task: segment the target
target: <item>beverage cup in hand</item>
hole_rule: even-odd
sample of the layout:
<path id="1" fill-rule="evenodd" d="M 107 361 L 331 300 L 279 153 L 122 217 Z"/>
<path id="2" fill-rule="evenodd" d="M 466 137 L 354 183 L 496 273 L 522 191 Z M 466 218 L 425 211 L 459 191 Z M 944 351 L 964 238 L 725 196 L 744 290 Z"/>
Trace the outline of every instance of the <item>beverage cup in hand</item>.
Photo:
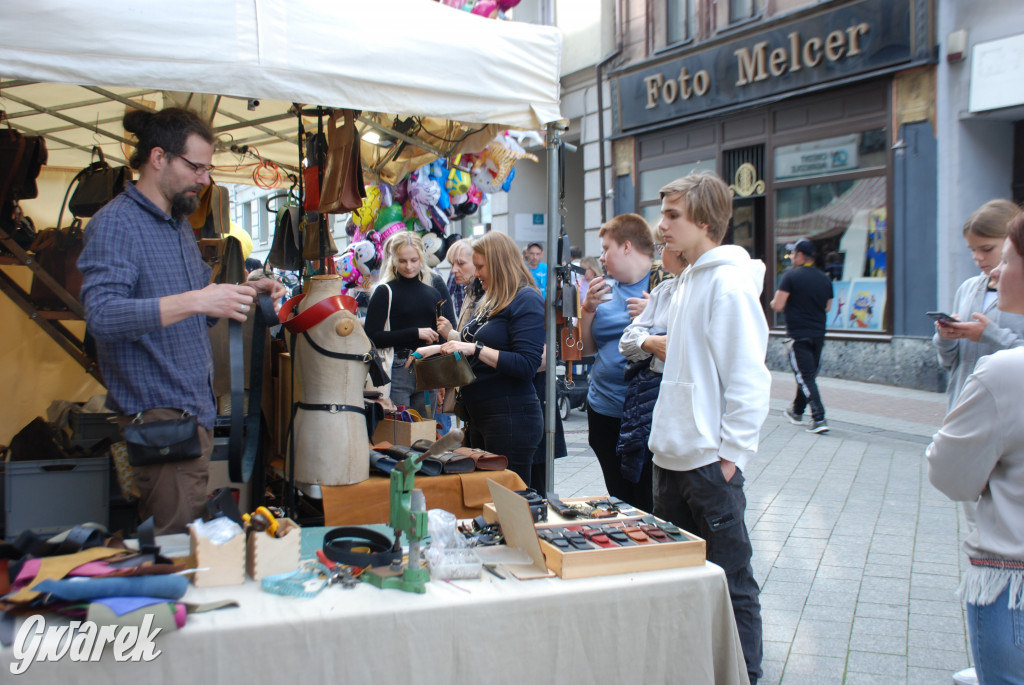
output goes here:
<path id="1" fill-rule="evenodd" d="M 617 284 L 615 280 L 606 276 L 603 283 L 609 288 L 601 295 L 601 302 L 605 302 L 611 300 L 613 295 L 612 290 Z"/>

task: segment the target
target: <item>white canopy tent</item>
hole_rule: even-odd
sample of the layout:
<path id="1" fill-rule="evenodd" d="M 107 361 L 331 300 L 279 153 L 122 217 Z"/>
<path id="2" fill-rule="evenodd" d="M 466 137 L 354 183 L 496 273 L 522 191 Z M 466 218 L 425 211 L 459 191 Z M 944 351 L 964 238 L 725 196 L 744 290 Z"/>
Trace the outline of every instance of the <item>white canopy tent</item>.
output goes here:
<path id="1" fill-rule="evenodd" d="M 285 169 L 297 170 L 296 122 L 291 103 L 363 110 L 362 128 L 390 129 L 399 119 L 416 118 L 410 137 L 424 142 L 426 152 L 454 153 L 463 141 L 479 150 L 501 128 L 539 129 L 559 118 L 560 34 L 556 28 L 489 20 L 427 0 L 232 0 L 143 3 L 119 0 L 77 6 L 55 0 L 33 2 L 0 4 L 0 106 L 19 130 L 47 136 L 51 166 L 79 168 L 86 166 L 92 146 L 99 145 L 111 161 L 124 159 L 125 136 L 119 122 L 128 103 L 157 109 L 170 103 L 187 104 L 210 116 L 220 140 L 215 164 L 227 170 L 239 169 L 252 160 L 230 149 L 247 145 Z M 252 183 L 245 171 L 218 179 Z M 364 142 L 364 159 L 375 157 Z"/>
<path id="2" fill-rule="evenodd" d="M 84 4 L 55 0 L 36 0 L 26 3 L 0 2 L 0 108 L 22 133 L 46 136 L 50 169 L 78 170 L 88 164 L 93 146 L 100 146 L 111 163 L 123 163 L 128 155 L 121 118 L 127 105 L 160 108 L 170 103 L 187 104 L 209 115 L 218 135 L 216 179 L 252 183 L 250 161 L 236 149 L 248 145 L 289 173 L 298 170 L 297 126 L 292 104 L 362 109 L 360 128 L 381 130 L 428 153 L 452 154 L 473 146 L 480 150 L 494 133 L 505 128 L 539 129 L 559 120 L 560 32 L 553 27 L 489 20 L 428 0 L 180 0 L 169 4 L 117 0 Z M 0 422 L 0 444 L 44 409 L 52 398 L 85 399 L 98 387 L 54 348 L 53 359 L 38 361 L 46 337 L 27 324 L 11 327 L 14 337 L 35 336 L 5 352 L 0 380 L 23 398 Z M 386 155 L 374 154 L 364 139 L 362 159 L 387 180 Z M 0 317 L 23 320 L 9 302 L 0 301 Z M 53 219 L 34 216 L 41 226 L 53 225 L 58 207 L 52 207 Z M 54 204 L 53 193 L 46 197 L 22 203 Z M 553 188 L 548 206 L 558 208 Z"/>

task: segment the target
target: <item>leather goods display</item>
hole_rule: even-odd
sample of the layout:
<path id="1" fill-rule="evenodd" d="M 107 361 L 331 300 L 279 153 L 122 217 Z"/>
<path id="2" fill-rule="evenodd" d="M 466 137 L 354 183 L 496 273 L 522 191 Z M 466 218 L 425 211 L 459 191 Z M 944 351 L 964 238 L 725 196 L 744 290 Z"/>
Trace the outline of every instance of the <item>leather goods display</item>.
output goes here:
<path id="1" fill-rule="evenodd" d="M 342 213 L 358 209 L 362 204 L 362 200 L 366 195 L 361 163 L 360 140 L 355 124 L 356 111 L 349 109 L 341 109 L 331 112 L 327 128 L 328 152 L 318 210 L 323 213 Z M 344 125 L 339 128 L 338 123 L 344 117 Z"/>
<path id="2" fill-rule="evenodd" d="M 230 227 L 230 204 L 229 191 L 225 187 L 217 185 L 211 177 L 209 185 L 203 187 L 199 195 L 199 204 L 195 212 L 189 216 L 189 222 L 197 236 L 201 238 L 216 238 L 228 234 Z"/>
<path id="3" fill-rule="evenodd" d="M 464 447 L 454 449 L 453 453 L 471 458 L 474 462 L 478 470 L 499 471 L 507 469 L 508 465 L 508 460 L 506 456 L 496 454 L 480 449 Z"/>
<path id="4" fill-rule="evenodd" d="M 447 474 L 458 473 L 468 473 L 476 470 L 475 462 L 469 457 L 463 455 L 459 455 L 449 450 L 435 455 L 435 458 L 443 464 L 443 472 Z M 433 441 L 425 440 L 417 440 L 412 445 L 413 450 L 425 451 L 433 445 Z"/>
<path id="5" fill-rule="evenodd" d="M 82 275 L 77 266 L 77 261 L 83 249 L 83 233 L 80 219 L 75 219 L 70 226 L 64 229 L 56 228 L 49 228 L 40 232 L 30 247 L 31 251 L 35 252 L 38 265 L 45 270 L 76 300 L 80 299 L 82 283 Z M 55 309 L 63 309 L 67 304 L 39 279 L 33 276 L 30 292 L 30 298 L 36 306 Z"/>
<path id="6" fill-rule="evenodd" d="M 440 354 L 424 358 L 414 358 L 412 364 L 416 382 L 416 392 L 421 391 L 464 386 L 472 382 L 476 377 L 470 366 L 469 360 L 458 351 L 453 354 Z"/>
<path id="7" fill-rule="evenodd" d="M 131 466 L 142 466 L 195 459 L 201 457 L 201 449 L 198 431 L 198 424 L 194 415 L 184 412 L 180 418 L 167 420 L 143 422 L 140 414 L 123 428 Z"/>
<path id="8" fill-rule="evenodd" d="M 289 203 L 282 206 L 277 210 L 274 238 L 268 255 L 267 262 L 270 266 L 287 271 L 296 271 L 301 269 L 303 265 L 302 254 L 301 217 L 301 208 L 296 204 Z"/>
<path id="9" fill-rule="evenodd" d="M 330 560 L 340 564 L 355 566 L 362 568 L 371 567 L 381 568 L 390 566 L 394 562 L 400 562 L 403 554 L 400 546 L 383 534 L 372 529 L 358 526 L 343 526 L 329 531 L 324 535 L 323 554 Z"/>
<path id="10" fill-rule="evenodd" d="M 394 459 L 396 463 L 405 459 L 415 459 L 420 457 L 424 453 L 404 445 L 392 445 L 384 447 L 380 451 Z M 443 465 L 441 461 L 433 457 L 427 457 L 420 460 L 420 474 L 426 476 L 434 476 L 441 475 L 443 469 Z"/>
<path id="11" fill-rule="evenodd" d="M 126 166 L 112 167 L 106 162 L 102 150 L 98 147 L 93 147 L 92 155 L 99 159 L 77 173 L 70 185 L 74 190 L 68 203 L 68 208 L 75 217 L 92 217 L 101 208 L 123 190 L 128 182 L 132 180 L 132 173 L 130 168 Z M 62 223 L 58 217 L 58 227 Z"/>
<path id="12" fill-rule="evenodd" d="M 372 449 L 369 452 L 370 463 L 371 467 L 383 473 L 388 474 L 394 469 L 398 462 L 394 457 L 379 451 Z"/>
<path id="13" fill-rule="evenodd" d="M 301 232 L 303 240 L 302 258 L 308 260 L 322 260 L 339 252 L 326 217 L 315 212 L 306 212 L 301 224 Z"/>
<path id="14" fill-rule="evenodd" d="M 38 194 L 36 180 L 43 165 L 47 162 L 48 154 L 45 141 L 41 136 L 26 136 L 12 127 L 8 120 L 7 127 L 0 131 L 0 206 L 9 201 L 35 198 Z M 0 111 L 0 119 L 5 118 Z"/>
<path id="15" fill-rule="evenodd" d="M 326 161 L 328 146 L 326 136 L 319 132 L 314 134 L 307 134 L 306 151 L 307 166 L 303 170 L 304 193 L 303 198 L 303 209 L 313 212 L 318 211 L 321 194 L 321 176 Z"/>

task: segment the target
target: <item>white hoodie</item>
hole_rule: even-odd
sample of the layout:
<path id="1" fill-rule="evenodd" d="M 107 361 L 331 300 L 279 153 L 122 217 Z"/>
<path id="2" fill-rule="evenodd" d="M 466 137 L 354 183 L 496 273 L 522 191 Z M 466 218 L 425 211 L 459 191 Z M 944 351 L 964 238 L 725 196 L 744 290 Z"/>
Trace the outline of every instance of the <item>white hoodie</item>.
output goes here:
<path id="1" fill-rule="evenodd" d="M 654 409 L 649 447 L 659 468 L 676 471 L 689 471 L 726 458 L 742 469 L 757 450 L 759 431 L 769 409 L 771 375 L 764 364 L 769 330 L 759 300 L 766 268 L 761 260 L 752 260 L 743 247 L 728 245 L 712 248 L 684 271 L 670 305 L 665 368 L 659 397 Z"/>

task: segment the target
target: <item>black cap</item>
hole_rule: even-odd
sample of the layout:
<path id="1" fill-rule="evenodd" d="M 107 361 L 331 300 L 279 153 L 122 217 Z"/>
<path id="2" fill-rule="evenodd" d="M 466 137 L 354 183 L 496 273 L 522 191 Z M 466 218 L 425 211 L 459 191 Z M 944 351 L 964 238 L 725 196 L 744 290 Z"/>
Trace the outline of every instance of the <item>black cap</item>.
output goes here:
<path id="1" fill-rule="evenodd" d="M 809 257 L 814 257 L 816 250 L 813 242 L 807 239 L 801 239 L 795 243 L 787 245 L 787 249 L 793 252 L 800 252 Z"/>

